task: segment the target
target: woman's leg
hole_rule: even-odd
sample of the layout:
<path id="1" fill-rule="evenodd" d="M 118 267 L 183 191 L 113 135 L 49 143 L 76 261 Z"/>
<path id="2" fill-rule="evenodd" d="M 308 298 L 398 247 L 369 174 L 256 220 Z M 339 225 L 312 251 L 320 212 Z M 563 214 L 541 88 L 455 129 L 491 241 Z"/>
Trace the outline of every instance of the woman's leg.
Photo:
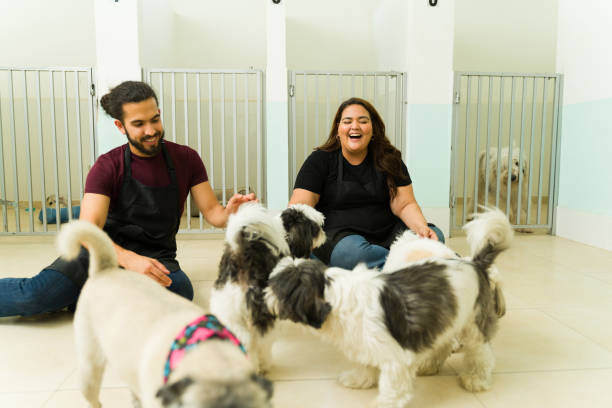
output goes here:
<path id="1" fill-rule="evenodd" d="M 73 304 L 77 301 L 80 290 L 71 280 L 56 270 L 50 269 L 43 269 L 39 274 L 31 278 L 10 278 L 0 279 L 0 317 L 13 316 L 26 316 L 49 312 L 57 311 Z"/>
<path id="2" fill-rule="evenodd" d="M 189 300 L 193 300 L 194 294 L 193 287 L 188 277 L 181 269 L 174 272 L 171 272 L 169 276 L 172 281 L 171 285 L 167 289 Z"/>
<path id="3" fill-rule="evenodd" d="M 389 251 L 385 248 L 381 246 L 369 243 L 363 236 L 357 235 L 349 235 L 340 240 L 333 249 L 330 259 L 330 266 L 340 267 L 346 269 L 353 269 L 359 263 L 365 263 L 370 268 L 382 268 L 386 260 Z"/>

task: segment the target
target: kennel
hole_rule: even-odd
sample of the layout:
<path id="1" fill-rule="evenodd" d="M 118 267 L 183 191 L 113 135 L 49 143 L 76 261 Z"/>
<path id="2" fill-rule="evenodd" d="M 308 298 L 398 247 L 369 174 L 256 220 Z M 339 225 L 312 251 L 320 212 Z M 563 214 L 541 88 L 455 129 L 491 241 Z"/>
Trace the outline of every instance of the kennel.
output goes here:
<path id="1" fill-rule="evenodd" d="M 451 209 L 451 233 L 457 233 L 474 212 L 482 205 L 499 207 L 511 217 L 511 222 L 516 229 L 523 230 L 551 232 L 554 226 L 554 214 L 559 162 L 559 137 L 562 78 L 561 74 L 539 74 L 455 72 L 452 146 L 450 203 Z M 516 171 L 505 171 L 505 163 L 512 163 L 507 167 Z"/>
<path id="2" fill-rule="evenodd" d="M 55 223 L 48 223 L 48 217 L 66 213 L 67 220 L 72 218 L 83 194 L 85 176 L 95 158 L 95 136 L 94 111 L 96 104 L 92 68 L 82 67 L 26 68 L 10 67 L 0 69 L 0 235 L 24 235 L 54 233 L 59 228 L 62 216 L 55 217 Z M 56 204 L 47 209 L 46 198 Z"/>
<path id="3" fill-rule="evenodd" d="M 143 69 L 144 80 L 152 86 L 157 93 L 167 139 L 190 146 L 198 152 L 205 164 L 210 183 L 220 202 L 224 205 L 235 192 L 255 192 L 261 203 L 266 201 L 265 173 L 264 105 L 264 78 L 262 70 L 154 69 Z M 192 200 L 188 199 L 179 232 L 200 233 L 221 231 L 209 225 L 195 207 Z"/>

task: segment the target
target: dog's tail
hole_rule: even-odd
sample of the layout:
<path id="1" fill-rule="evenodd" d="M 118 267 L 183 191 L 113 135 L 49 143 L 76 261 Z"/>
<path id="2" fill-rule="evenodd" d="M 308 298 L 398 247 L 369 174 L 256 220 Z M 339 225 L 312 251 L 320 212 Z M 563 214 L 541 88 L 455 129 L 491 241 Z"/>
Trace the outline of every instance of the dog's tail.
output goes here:
<path id="1" fill-rule="evenodd" d="M 69 223 L 62 227 L 57 237 L 56 245 L 61 256 L 68 260 L 75 259 L 78 255 L 82 244 L 87 247 L 90 255 L 89 268 L 89 277 L 94 276 L 99 272 L 110 268 L 114 268 L 118 266 L 117 258 L 112 241 L 104 231 L 95 225 L 89 222 L 76 220 Z"/>
<path id="2" fill-rule="evenodd" d="M 513 231 L 508 219 L 505 214 L 496 208 L 486 208 L 484 212 L 475 215 L 474 219 L 464 226 L 467 233 L 467 240 L 470 246 L 472 261 L 481 271 L 488 271 L 497 256 L 510 245 L 513 235 Z"/>

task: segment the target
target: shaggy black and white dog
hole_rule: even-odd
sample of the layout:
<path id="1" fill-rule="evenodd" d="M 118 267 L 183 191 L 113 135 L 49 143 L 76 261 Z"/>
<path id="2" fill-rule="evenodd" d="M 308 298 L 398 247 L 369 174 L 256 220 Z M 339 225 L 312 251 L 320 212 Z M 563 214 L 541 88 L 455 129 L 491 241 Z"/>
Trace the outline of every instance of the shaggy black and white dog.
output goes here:
<path id="1" fill-rule="evenodd" d="M 456 259 L 434 258 L 418 262 L 397 271 L 382 273 L 359 264 L 355 269 L 328 268 L 318 261 L 283 258 L 270 275 L 266 291 L 266 305 L 281 319 L 286 319 L 316 328 L 319 335 L 339 347 L 350 360 L 361 364 L 360 368 L 340 375 L 340 382 L 347 387 L 366 388 L 378 383 L 379 389 L 376 407 L 404 407 L 413 396 L 412 378 L 423 361 L 436 361 L 436 353 L 446 357 L 450 346 L 456 337 L 463 346 L 465 364 L 460 376 L 461 383 L 467 390 L 477 391 L 489 389 L 494 359 L 490 346 L 490 341 L 495 332 L 497 320 L 488 272 L 497 255 L 510 245 L 512 230 L 506 217 L 500 211 L 491 211 L 480 215 L 466 227 L 474 240 L 474 254 L 472 258 Z"/>
<path id="2" fill-rule="evenodd" d="M 238 338 L 246 348 L 254 365 L 259 372 L 265 372 L 270 366 L 270 354 L 273 337 L 270 332 L 274 325 L 276 316 L 270 313 L 264 301 L 264 290 L 267 286 L 269 275 L 281 258 L 288 256 L 308 256 L 313 249 L 325 241 L 325 234 L 322 229 L 323 215 L 308 205 L 292 205 L 277 216 L 259 204 L 248 203 L 241 206 L 239 210 L 229 218 L 225 236 L 226 244 L 219 267 L 219 275 L 211 292 L 210 309 Z"/>

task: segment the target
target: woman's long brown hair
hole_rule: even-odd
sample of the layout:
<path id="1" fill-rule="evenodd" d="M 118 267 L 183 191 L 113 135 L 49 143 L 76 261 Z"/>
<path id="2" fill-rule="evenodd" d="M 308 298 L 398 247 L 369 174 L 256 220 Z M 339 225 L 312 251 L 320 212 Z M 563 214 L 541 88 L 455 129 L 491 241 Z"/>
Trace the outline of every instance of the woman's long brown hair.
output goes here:
<path id="1" fill-rule="evenodd" d="M 338 129 L 341 119 L 343 111 L 350 105 L 359 105 L 365 108 L 369 113 L 372 124 L 372 137 L 368 145 L 368 152 L 372 153 L 373 158 L 376 169 L 386 175 L 386 180 L 389 190 L 391 200 L 395 197 L 397 190 L 395 179 L 404 179 L 406 178 L 402 171 L 401 151 L 394 147 L 386 136 L 384 122 L 372 104 L 365 100 L 360 98 L 353 97 L 343 102 L 339 107 L 335 115 L 332 126 L 327 140 L 320 146 L 314 149 L 331 152 L 342 148 L 338 135 Z"/>

